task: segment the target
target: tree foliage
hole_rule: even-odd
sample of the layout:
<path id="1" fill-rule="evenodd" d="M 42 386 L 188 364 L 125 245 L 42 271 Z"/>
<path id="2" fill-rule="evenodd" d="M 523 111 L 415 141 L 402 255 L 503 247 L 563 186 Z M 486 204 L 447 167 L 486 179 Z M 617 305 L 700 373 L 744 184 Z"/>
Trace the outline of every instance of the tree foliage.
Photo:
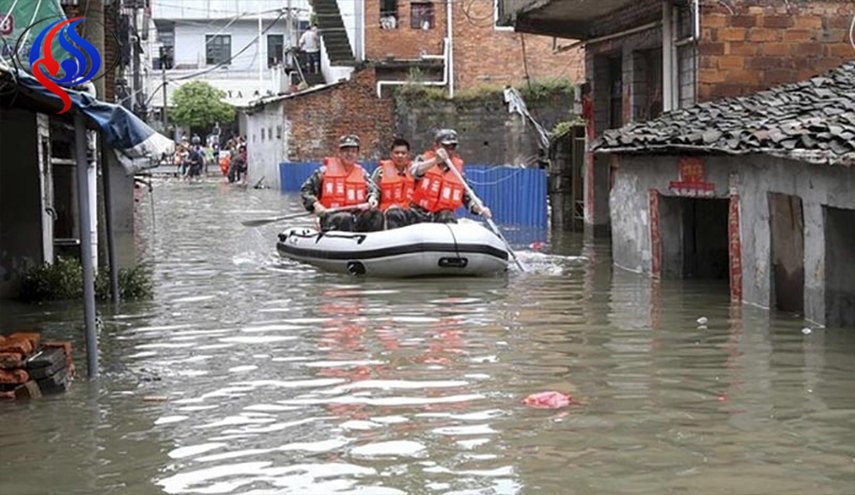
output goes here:
<path id="1" fill-rule="evenodd" d="M 172 97 L 174 107 L 171 111 L 170 116 L 173 121 L 180 125 L 195 128 L 210 128 L 216 122 L 224 123 L 233 121 L 235 112 L 233 107 L 220 99 L 225 98 L 225 93 L 204 81 L 194 81 L 183 85 L 175 91 Z"/>

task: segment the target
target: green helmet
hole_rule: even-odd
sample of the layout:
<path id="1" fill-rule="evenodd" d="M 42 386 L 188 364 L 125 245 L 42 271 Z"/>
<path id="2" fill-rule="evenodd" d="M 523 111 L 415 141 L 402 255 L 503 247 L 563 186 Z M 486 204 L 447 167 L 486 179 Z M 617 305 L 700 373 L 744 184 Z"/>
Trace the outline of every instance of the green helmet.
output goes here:
<path id="1" fill-rule="evenodd" d="M 435 138 L 435 142 L 446 145 L 454 145 L 458 144 L 458 135 L 456 131 L 452 129 L 441 129 L 436 132 Z"/>

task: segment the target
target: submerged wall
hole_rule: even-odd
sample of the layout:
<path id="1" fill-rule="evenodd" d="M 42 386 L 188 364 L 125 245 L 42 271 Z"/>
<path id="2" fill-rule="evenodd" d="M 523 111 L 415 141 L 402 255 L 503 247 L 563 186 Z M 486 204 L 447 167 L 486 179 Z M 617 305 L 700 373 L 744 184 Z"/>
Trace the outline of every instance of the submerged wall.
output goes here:
<path id="1" fill-rule="evenodd" d="M 728 198 L 732 190 L 739 195 L 739 236 L 741 248 L 741 295 L 743 301 L 768 308 L 772 305 L 772 273 L 769 192 L 801 197 L 804 227 L 804 310 L 806 319 L 821 323 L 826 320 L 826 270 L 850 270 L 855 259 L 837 256 L 834 269 L 826 265 L 826 207 L 855 211 L 855 168 L 813 165 L 766 156 L 704 156 L 705 181 L 714 184 L 714 198 Z M 667 208 L 661 208 L 656 218 L 651 218 L 650 191 L 655 190 L 663 196 L 673 196 L 668 183 L 678 180 L 678 164 L 680 156 L 622 156 L 617 159 L 619 165 L 610 197 L 613 260 L 617 266 L 633 271 L 652 274 L 654 256 L 650 225 L 652 220 L 660 222 L 661 244 L 665 259 L 674 247 L 668 237 L 679 237 L 667 219 Z M 839 295 L 840 289 L 835 288 L 836 300 L 847 300 Z M 850 284 L 848 292 L 855 293 L 855 285 Z M 835 239 L 847 238 L 835 233 Z M 840 248 L 831 247 L 838 254 Z"/>

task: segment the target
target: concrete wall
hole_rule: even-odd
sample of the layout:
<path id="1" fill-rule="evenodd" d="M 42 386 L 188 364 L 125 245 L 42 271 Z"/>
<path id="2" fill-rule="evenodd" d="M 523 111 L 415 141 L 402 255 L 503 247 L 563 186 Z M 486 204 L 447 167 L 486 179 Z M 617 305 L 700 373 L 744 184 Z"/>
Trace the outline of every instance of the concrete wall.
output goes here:
<path id="1" fill-rule="evenodd" d="M 538 149 L 535 130 L 532 125 L 518 114 L 509 114 L 501 92 L 486 93 L 482 98 L 464 101 L 413 101 L 398 99 L 395 114 L 397 133 L 409 140 L 416 154 L 432 147 L 435 131 L 440 128 L 452 128 L 458 131 L 460 139 L 459 151 L 466 162 L 473 164 L 500 164 L 529 165 L 537 163 Z M 572 106 L 572 96 L 559 92 L 541 100 L 526 102 L 530 112 L 547 130 L 551 130 L 557 122 L 568 120 Z"/>
<path id="2" fill-rule="evenodd" d="M 826 248 L 823 205 L 855 211 L 855 168 L 812 165 L 760 155 L 754 156 L 704 156 L 707 182 L 715 183 L 715 197 L 728 198 L 731 183 L 740 196 L 740 229 L 743 275 L 743 298 L 745 302 L 768 308 L 771 303 L 771 241 L 768 196 L 770 192 L 799 196 L 802 200 L 805 228 L 805 315 L 807 319 L 822 323 L 825 318 Z M 654 189 L 666 196 L 673 194 L 667 189 L 669 181 L 678 180 L 678 156 L 621 156 L 610 198 L 613 260 L 616 265 L 632 271 L 651 273 L 650 215 L 648 204 L 648 191 Z"/>
<path id="3" fill-rule="evenodd" d="M 246 120 L 247 124 L 248 156 L 248 183 L 254 185 L 264 177 L 263 185 L 276 189 L 280 189 L 279 164 L 285 160 L 288 143 L 288 137 L 291 133 L 290 122 L 283 119 L 283 102 L 279 101 L 268 104 L 262 109 L 254 113 L 247 114 Z"/>
<path id="4" fill-rule="evenodd" d="M 9 297 L 17 293 L 19 285 L 18 274 L 32 267 L 42 264 L 44 260 L 41 191 L 38 162 L 38 148 L 36 113 L 24 111 L 3 109 L 0 113 L 0 298 Z"/>
<path id="5" fill-rule="evenodd" d="M 225 72 L 253 71 L 257 73 L 258 67 L 258 56 L 262 57 L 264 69 L 267 69 L 267 36 L 271 34 L 285 35 L 286 24 L 282 19 L 263 35 L 263 41 L 260 45 L 253 40 L 258 34 L 257 19 L 248 18 L 239 20 L 226 27 L 227 21 L 219 21 L 208 24 L 190 25 L 181 23 L 175 25 L 175 46 L 174 50 L 175 66 L 186 64 L 202 68 L 206 68 L 206 35 L 225 34 L 231 35 L 231 53 L 234 58 L 227 67 L 219 70 Z M 273 20 L 264 20 L 263 29 L 268 28 Z M 247 45 L 251 46 L 241 54 L 237 53 Z"/>

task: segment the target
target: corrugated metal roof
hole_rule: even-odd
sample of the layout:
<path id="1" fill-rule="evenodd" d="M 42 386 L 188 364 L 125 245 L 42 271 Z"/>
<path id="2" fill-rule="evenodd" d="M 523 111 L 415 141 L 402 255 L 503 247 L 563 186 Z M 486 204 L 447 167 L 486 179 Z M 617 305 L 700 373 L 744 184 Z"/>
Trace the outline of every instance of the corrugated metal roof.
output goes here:
<path id="1" fill-rule="evenodd" d="M 850 62 L 825 74 L 805 81 L 780 86 L 748 96 L 708 102 L 666 113 L 654 120 L 629 124 L 619 129 L 607 131 L 593 143 L 592 150 L 603 153 L 634 153 L 683 151 L 720 152 L 730 154 L 760 153 L 819 164 L 852 165 L 855 161 L 855 62 Z"/>

